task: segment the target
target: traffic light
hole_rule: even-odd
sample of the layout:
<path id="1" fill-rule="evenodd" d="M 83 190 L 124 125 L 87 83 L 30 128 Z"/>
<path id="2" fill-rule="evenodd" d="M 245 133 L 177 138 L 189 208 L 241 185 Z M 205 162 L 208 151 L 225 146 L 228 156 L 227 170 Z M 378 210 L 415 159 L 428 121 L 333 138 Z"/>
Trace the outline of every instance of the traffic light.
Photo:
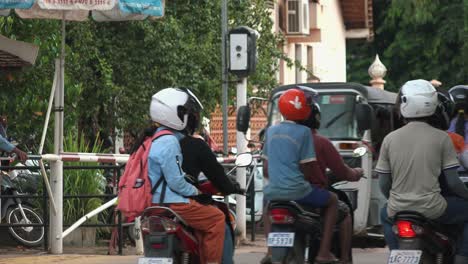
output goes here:
<path id="1" fill-rule="evenodd" d="M 241 26 L 233 29 L 229 31 L 229 51 L 230 56 L 229 65 L 229 71 L 234 74 L 240 77 L 246 77 L 256 71 L 255 70 L 257 61 L 256 42 L 257 37 L 258 33 L 254 30 L 250 28 L 245 26 Z"/>

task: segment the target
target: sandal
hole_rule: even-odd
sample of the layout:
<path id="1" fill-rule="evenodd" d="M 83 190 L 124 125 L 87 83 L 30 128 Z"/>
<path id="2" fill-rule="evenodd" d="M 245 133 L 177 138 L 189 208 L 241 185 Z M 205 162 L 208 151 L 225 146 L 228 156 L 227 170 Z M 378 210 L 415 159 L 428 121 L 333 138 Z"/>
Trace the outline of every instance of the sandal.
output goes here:
<path id="1" fill-rule="evenodd" d="M 342 262 L 338 259 L 334 258 L 336 259 L 326 260 L 316 260 L 315 259 L 314 264 L 342 264 Z"/>

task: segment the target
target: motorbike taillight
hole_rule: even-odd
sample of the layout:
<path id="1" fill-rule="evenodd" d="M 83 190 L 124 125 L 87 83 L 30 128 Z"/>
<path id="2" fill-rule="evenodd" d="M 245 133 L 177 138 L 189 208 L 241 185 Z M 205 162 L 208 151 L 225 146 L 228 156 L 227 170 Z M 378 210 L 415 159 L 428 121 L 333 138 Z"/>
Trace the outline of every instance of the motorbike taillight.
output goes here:
<path id="1" fill-rule="evenodd" d="M 156 216 L 152 216 L 143 220 L 141 225 L 142 231 L 145 234 L 162 232 L 171 233 L 175 233 L 177 230 L 178 225 L 176 223 L 169 219 L 161 217 Z"/>
<path id="2" fill-rule="evenodd" d="M 295 218 L 293 214 L 287 209 L 281 208 L 273 208 L 275 209 L 271 209 L 269 214 L 270 220 L 272 224 L 291 224 L 295 222 Z"/>
<path id="3" fill-rule="evenodd" d="M 409 221 L 403 220 L 397 220 L 395 224 L 393 229 L 396 235 L 397 234 L 399 237 L 404 238 L 413 238 L 423 233 L 423 228 L 420 226 L 416 225 Z"/>

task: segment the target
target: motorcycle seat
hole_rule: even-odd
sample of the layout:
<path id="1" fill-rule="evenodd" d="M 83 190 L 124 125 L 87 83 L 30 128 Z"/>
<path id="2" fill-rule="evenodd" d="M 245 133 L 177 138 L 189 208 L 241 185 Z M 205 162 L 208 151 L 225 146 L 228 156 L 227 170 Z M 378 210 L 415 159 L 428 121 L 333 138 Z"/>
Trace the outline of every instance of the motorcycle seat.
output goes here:
<path id="1" fill-rule="evenodd" d="M 311 217 L 318 218 L 320 217 L 320 213 L 318 208 L 303 205 L 298 203 L 294 201 L 271 201 L 269 205 L 269 208 L 285 208 L 290 209 L 297 214 L 300 214 L 305 215 Z"/>

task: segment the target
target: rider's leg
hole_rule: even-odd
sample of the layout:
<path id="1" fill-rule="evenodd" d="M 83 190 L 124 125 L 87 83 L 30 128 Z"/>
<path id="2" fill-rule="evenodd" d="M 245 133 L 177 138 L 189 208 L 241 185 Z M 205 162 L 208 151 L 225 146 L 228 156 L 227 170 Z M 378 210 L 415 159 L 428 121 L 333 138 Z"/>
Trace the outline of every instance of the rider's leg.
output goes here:
<path id="1" fill-rule="evenodd" d="M 386 205 L 381 209 L 380 216 L 383 228 L 384 236 L 386 242 L 390 250 L 398 249 L 398 240 L 392 229 L 393 225 L 393 223 L 389 218 L 387 212 L 387 205 Z"/>
<path id="2" fill-rule="evenodd" d="M 225 264 L 233 264 L 234 250 L 233 235 L 231 231 L 231 228 L 226 222 L 225 227 L 225 235 L 223 251 L 222 263 Z"/>
<path id="3" fill-rule="evenodd" d="M 268 202 L 264 201 L 263 218 L 263 226 L 265 238 L 268 239 L 268 234 L 269 234 L 271 229 L 271 225 L 268 213 Z M 267 252 L 260 262 L 262 264 L 266 264 L 271 263 L 271 248 L 269 247 L 267 247 Z"/>
<path id="4" fill-rule="evenodd" d="M 314 190 L 305 197 L 301 199 L 297 200 L 298 203 L 308 205 L 314 207 L 323 207 L 323 230 L 322 237 L 319 250 L 316 258 L 316 262 L 331 261 L 336 260 L 335 256 L 331 252 L 331 245 L 333 234 L 333 230 L 336 224 L 337 216 L 337 206 L 338 200 L 337 195 L 324 189 L 314 187 Z"/>
<path id="5" fill-rule="evenodd" d="M 457 259 L 464 259 L 468 258 L 468 214 L 463 212 L 468 211 L 468 201 L 462 198 L 451 196 L 447 197 L 443 197 L 447 200 L 447 207 L 445 211 L 442 216 L 437 219 L 437 221 L 443 224 L 454 225 L 462 224 L 464 228 L 459 246 L 457 252 Z M 467 263 L 465 262 L 459 262 L 462 263 Z"/>
<path id="6" fill-rule="evenodd" d="M 353 231 L 351 215 L 348 212 L 344 218 L 339 224 L 339 234 L 341 251 L 341 255 L 340 260 L 344 263 L 348 263 L 350 260 L 349 251 L 350 253 L 351 247 L 352 233 Z"/>
<path id="7" fill-rule="evenodd" d="M 336 223 L 337 213 L 337 205 L 338 199 L 335 193 L 331 193 L 327 204 L 324 210 L 324 215 L 323 219 L 324 221 L 322 238 L 318 254 L 317 255 L 316 260 L 320 261 L 323 260 L 332 260 L 336 258 L 333 255 L 330 250 L 331 249 L 331 245 L 333 234 L 333 230 Z"/>
<path id="8" fill-rule="evenodd" d="M 195 201 L 190 199 L 190 203 L 186 204 L 182 203 L 171 204 L 170 208 L 180 215 L 187 223 L 199 233 L 198 237 L 201 239 L 200 244 L 200 252 L 202 263 L 221 263 L 223 248 L 225 229 L 225 215 L 216 207 L 208 205 L 203 205 Z"/>

